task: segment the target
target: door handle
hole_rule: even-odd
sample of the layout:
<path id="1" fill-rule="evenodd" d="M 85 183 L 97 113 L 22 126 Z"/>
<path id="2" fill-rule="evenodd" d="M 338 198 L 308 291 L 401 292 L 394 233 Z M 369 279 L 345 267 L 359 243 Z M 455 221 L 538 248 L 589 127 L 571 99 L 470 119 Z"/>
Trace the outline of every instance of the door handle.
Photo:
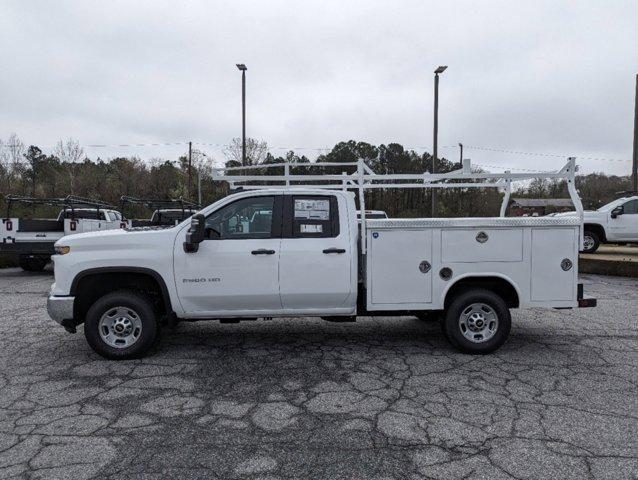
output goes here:
<path id="1" fill-rule="evenodd" d="M 251 251 L 251 254 L 256 255 L 270 255 L 275 254 L 275 250 L 261 249 L 257 249 L 259 250 L 255 250 Z"/>
<path id="2" fill-rule="evenodd" d="M 330 248 L 328 249 L 324 249 L 323 252 L 325 254 L 330 254 L 334 253 L 339 254 L 345 253 L 346 251 L 345 249 L 337 248 Z"/>

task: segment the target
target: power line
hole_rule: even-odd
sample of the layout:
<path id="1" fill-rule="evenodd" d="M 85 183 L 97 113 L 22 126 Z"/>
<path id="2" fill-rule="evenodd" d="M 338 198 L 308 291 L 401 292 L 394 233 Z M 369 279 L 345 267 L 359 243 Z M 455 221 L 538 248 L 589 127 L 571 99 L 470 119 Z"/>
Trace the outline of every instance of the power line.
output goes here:
<path id="1" fill-rule="evenodd" d="M 488 151 L 502 153 L 530 156 L 552 157 L 557 158 L 568 158 L 575 155 L 570 155 L 551 153 L 546 153 L 530 152 L 510 150 L 492 147 L 470 146 L 464 144 L 464 148 L 468 149 Z M 605 161 L 628 162 L 632 160 L 627 159 L 620 159 L 596 157 L 584 157 L 580 156 L 576 159 L 581 160 Z M 457 146 L 448 146 L 443 148 L 460 148 Z"/>
<path id="2" fill-rule="evenodd" d="M 491 165 L 484 164 L 472 163 L 472 166 L 475 166 L 489 168 L 495 168 L 505 170 L 511 170 L 527 172 L 539 172 L 543 173 L 550 172 L 552 171 L 545 170 L 527 169 L 523 168 L 511 167 L 507 166 Z"/>
<path id="3" fill-rule="evenodd" d="M 553 153 L 530 152 L 517 150 L 512 150 L 494 147 L 464 145 L 465 149 L 477 150 L 517 155 L 560 158 L 568 158 L 574 155 L 569 155 Z M 140 147 L 175 146 L 187 146 L 190 142 L 154 142 L 150 143 L 122 143 L 84 144 L 79 146 L 83 148 L 107 148 Z M 319 152 L 330 151 L 335 147 L 313 147 L 291 146 L 281 146 L 279 147 L 268 147 L 269 151 L 273 150 L 298 151 L 315 151 Z M 578 156 L 578 160 L 604 161 L 613 162 L 630 162 L 632 159 L 624 159 L 586 156 Z M 231 146 L 231 144 L 227 144 L 207 142 L 192 142 L 192 145 L 226 148 Z M 427 151 L 430 147 L 426 146 L 406 146 L 405 149 L 414 151 L 421 150 Z M 9 148 L 13 148 L 20 147 L 25 148 L 25 144 L 3 144 L 2 146 Z M 444 145 L 439 148 L 454 149 L 458 149 L 459 145 Z M 38 145 L 42 147 L 55 147 L 57 145 Z"/>

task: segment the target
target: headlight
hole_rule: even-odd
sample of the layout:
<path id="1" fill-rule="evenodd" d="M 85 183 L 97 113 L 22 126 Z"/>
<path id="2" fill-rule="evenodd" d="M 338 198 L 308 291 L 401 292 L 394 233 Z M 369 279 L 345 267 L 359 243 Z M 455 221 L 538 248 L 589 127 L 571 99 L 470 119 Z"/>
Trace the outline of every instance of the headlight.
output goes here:
<path id="1" fill-rule="evenodd" d="M 59 255 L 64 255 L 70 252 L 70 247 L 68 246 L 55 246 L 54 249 L 55 249 L 55 253 Z"/>

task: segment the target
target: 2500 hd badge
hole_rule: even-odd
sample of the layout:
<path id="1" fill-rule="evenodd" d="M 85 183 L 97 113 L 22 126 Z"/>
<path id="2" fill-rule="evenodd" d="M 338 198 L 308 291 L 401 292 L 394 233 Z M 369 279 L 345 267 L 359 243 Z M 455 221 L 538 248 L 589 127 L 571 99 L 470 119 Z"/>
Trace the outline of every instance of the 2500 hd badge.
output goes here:
<path id="1" fill-rule="evenodd" d="M 183 279 L 183 283 L 209 283 L 220 282 L 222 278 L 216 277 L 203 277 L 199 278 L 185 278 Z"/>

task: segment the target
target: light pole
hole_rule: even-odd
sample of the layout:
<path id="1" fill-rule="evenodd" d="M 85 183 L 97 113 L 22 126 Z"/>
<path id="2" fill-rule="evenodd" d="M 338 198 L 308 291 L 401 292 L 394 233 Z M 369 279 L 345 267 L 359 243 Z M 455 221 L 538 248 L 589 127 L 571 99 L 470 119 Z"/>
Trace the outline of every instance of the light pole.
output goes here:
<path id="1" fill-rule="evenodd" d="M 245 119 L 246 111 L 245 107 L 246 99 L 246 72 L 247 68 L 245 64 L 236 64 L 237 68 L 242 72 L 242 165 L 245 166 L 246 164 L 246 126 Z"/>
<path id="2" fill-rule="evenodd" d="M 633 152 L 632 173 L 632 183 L 634 194 L 638 191 L 638 73 L 636 76 L 635 108 L 634 125 Z"/>
<path id="3" fill-rule="evenodd" d="M 434 84 L 434 112 L 433 135 L 433 147 L 432 170 L 432 174 L 436 173 L 436 168 L 438 149 L 438 102 L 439 80 L 439 74 L 443 73 L 447 68 L 447 66 L 440 66 L 433 72 L 435 73 Z M 436 189 L 432 187 L 431 198 L 431 216 L 435 217 L 437 212 L 436 203 Z"/>

